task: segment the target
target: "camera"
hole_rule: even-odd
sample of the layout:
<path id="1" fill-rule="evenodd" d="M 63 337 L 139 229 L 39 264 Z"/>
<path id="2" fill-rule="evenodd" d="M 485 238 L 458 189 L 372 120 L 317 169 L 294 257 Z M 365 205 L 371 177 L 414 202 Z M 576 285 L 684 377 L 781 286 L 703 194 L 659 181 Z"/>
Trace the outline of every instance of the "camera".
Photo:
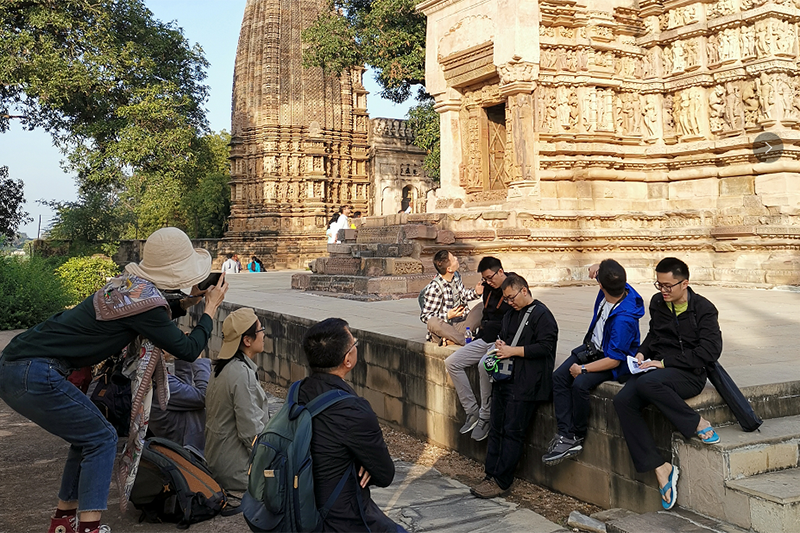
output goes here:
<path id="1" fill-rule="evenodd" d="M 602 350 L 597 349 L 593 342 L 588 341 L 572 350 L 571 355 L 575 356 L 578 360 L 579 364 L 583 365 L 589 363 L 596 361 L 603 358 L 604 354 Z"/>

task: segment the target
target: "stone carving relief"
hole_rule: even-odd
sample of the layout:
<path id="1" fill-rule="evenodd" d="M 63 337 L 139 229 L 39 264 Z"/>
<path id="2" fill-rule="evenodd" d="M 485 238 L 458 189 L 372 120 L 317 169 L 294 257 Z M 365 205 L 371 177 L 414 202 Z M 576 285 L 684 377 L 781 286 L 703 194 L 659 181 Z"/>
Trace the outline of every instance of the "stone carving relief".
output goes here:
<path id="1" fill-rule="evenodd" d="M 483 15 L 468 16 L 461 20 L 448 30 L 440 40 L 438 44 L 438 49 L 439 59 L 444 58 L 454 53 L 468 49 L 493 40 L 495 33 L 494 23 L 490 17 Z"/>
<path id="2" fill-rule="evenodd" d="M 528 62 L 509 62 L 498 67 L 498 73 L 500 77 L 500 85 L 507 85 L 516 82 L 532 82 L 536 73 L 535 64 Z"/>
<path id="3" fill-rule="evenodd" d="M 709 114 L 710 128 L 712 132 L 719 132 L 725 127 L 725 89 L 722 85 L 718 85 L 709 90 Z"/>

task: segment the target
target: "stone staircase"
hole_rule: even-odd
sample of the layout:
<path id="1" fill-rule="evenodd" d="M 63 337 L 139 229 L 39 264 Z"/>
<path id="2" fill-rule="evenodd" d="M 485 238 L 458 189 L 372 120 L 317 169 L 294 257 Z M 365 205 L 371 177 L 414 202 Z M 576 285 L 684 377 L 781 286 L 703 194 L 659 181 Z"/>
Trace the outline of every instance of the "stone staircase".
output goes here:
<path id="1" fill-rule="evenodd" d="M 800 415 L 765 420 L 759 431 L 748 433 L 742 431 L 737 424 L 717 429 L 722 441 L 716 445 L 705 445 L 697 439 L 685 439 L 676 433 L 673 439 L 673 455 L 681 469 L 678 491 L 678 505 L 690 509 L 745 529 L 761 533 L 795 533 L 800 531 L 800 467 L 799 456 L 800 434 Z"/>
<path id="2" fill-rule="evenodd" d="M 339 234 L 339 244 L 327 244 L 328 257 L 316 258 L 311 264 L 311 273 L 295 274 L 292 278 L 292 289 L 330 293 L 340 297 L 363 300 L 381 300 L 416 297 L 436 274 L 432 261 L 432 251 L 453 244 L 456 240 L 453 232 L 439 228 L 436 224 L 443 215 L 435 214 L 399 214 L 383 217 L 368 217 L 366 223 L 357 229 L 342 229 Z M 475 283 L 479 279 L 473 268 L 462 268 L 462 274 L 465 283 Z"/>

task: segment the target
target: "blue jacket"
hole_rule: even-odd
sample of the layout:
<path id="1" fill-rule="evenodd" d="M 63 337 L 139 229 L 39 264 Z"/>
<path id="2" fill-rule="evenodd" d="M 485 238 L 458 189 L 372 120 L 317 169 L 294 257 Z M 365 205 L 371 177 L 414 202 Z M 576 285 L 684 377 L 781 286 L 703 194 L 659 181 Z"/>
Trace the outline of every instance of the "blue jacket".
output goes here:
<path id="1" fill-rule="evenodd" d="M 642 297 L 630 285 L 626 284 L 627 295 L 611 312 L 604 326 L 602 341 L 602 349 L 605 356 L 622 361 L 620 365 L 612 370 L 615 380 L 629 372 L 626 361 L 628 355 L 635 356 L 639 348 L 640 338 L 639 320 L 644 314 L 645 310 Z M 598 316 L 598 309 L 604 299 L 604 294 L 599 290 L 594 307 L 594 315 L 585 340 L 591 339 Z"/>
<path id="2" fill-rule="evenodd" d="M 205 397 L 211 369 L 210 360 L 205 358 L 198 358 L 193 364 L 179 360 L 175 360 L 175 373 L 168 376 L 170 398 L 168 403 L 167 410 L 161 410 L 156 401 L 151 410 L 150 417 L 150 427 L 154 435 L 158 437 L 166 438 L 184 446 L 191 445 L 199 451 L 204 453 L 205 438 L 204 434 L 206 414 L 205 407 Z"/>

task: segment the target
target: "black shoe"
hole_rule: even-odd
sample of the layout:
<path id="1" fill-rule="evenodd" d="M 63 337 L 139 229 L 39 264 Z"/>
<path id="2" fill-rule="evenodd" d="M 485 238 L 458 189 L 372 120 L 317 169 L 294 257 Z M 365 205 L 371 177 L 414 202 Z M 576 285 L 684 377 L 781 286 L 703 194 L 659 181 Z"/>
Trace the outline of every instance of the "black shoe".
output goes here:
<path id="1" fill-rule="evenodd" d="M 551 466 L 556 465 L 568 458 L 576 456 L 581 453 L 583 440 L 582 438 L 569 438 L 558 434 L 551 442 L 548 453 L 542 456 L 543 463 L 547 466 Z"/>

